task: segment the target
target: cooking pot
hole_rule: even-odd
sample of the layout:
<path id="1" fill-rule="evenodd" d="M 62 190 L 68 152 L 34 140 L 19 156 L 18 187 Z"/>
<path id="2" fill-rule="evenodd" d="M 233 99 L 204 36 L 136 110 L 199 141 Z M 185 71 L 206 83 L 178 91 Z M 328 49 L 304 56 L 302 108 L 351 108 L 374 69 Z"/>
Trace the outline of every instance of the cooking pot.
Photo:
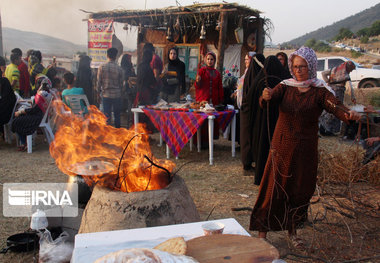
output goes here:
<path id="1" fill-rule="evenodd" d="M 9 250 L 16 252 L 20 252 L 33 251 L 34 249 L 38 249 L 39 243 L 39 238 L 37 234 L 35 233 L 20 233 L 11 236 L 7 238 L 7 242 L 6 240 L 7 247 L 1 250 L 0 253 L 5 253 Z"/>

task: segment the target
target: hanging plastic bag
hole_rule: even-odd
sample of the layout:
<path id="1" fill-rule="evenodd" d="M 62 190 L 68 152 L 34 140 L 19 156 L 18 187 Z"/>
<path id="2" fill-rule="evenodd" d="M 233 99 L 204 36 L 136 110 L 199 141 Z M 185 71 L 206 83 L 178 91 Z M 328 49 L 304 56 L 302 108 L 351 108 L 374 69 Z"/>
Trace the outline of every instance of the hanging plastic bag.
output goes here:
<path id="1" fill-rule="evenodd" d="M 45 232 L 39 234 L 40 236 L 39 262 L 40 263 L 63 263 L 70 262 L 73 250 L 73 244 L 69 242 L 66 242 L 70 235 L 65 231 L 61 233 L 59 237 L 53 240 L 50 233 L 46 228 Z"/>

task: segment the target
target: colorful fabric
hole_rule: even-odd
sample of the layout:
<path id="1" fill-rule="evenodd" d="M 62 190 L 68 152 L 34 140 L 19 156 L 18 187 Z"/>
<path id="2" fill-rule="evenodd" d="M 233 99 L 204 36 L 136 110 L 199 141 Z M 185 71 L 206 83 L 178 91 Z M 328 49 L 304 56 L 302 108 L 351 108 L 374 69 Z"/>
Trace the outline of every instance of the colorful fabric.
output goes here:
<path id="1" fill-rule="evenodd" d="M 302 46 L 301 48 L 292 53 L 289 57 L 288 63 L 291 75 L 294 77 L 283 81 L 282 84 L 289 86 L 305 88 L 312 86 L 313 87 L 324 87 L 326 88 L 335 95 L 334 91 L 322 80 L 317 78 L 317 57 L 313 49 L 306 47 Z M 308 66 L 309 79 L 305 81 L 300 81 L 296 80 L 296 77 L 293 72 L 292 68 L 293 60 L 294 56 L 298 56 L 303 58 L 307 62 Z"/>
<path id="2" fill-rule="evenodd" d="M 329 81 L 328 83 L 333 84 L 334 84 L 351 80 L 349 74 L 355 67 L 354 63 L 352 61 L 348 61 L 346 62 L 345 62 L 332 69 L 330 74 Z"/>
<path id="3" fill-rule="evenodd" d="M 12 63 L 6 67 L 5 74 L 5 76 L 9 81 L 12 85 L 12 82 L 16 81 L 14 85 L 12 87 L 14 91 L 19 92 L 20 84 L 20 71 L 18 70 L 18 66 Z"/>
<path id="4" fill-rule="evenodd" d="M 209 115 L 214 115 L 216 120 L 223 131 L 224 131 L 232 119 L 235 113 L 234 111 L 230 111 L 214 112 L 209 114 L 180 111 L 167 111 L 147 109 L 143 109 L 144 113 L 148 116 L 155 126 L 160 132 L 164 141 L 165 141 L 175 156 L 177 156 L 181 150 L 197 131 L 203 122 L 207 119 Z"/>

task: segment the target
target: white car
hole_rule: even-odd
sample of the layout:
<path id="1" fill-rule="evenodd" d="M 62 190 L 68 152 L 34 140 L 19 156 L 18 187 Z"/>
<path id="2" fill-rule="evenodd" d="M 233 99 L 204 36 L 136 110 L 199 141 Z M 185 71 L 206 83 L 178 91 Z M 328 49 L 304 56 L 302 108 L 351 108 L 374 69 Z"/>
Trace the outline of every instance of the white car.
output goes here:
<path id="1" fill-rule="evenodd" d="M 380 69 L 371 69 L 365 68 L 359 64 L 351 60 L 356 66 L 356 69 L 350 73 L 350 77 L 354 88 L 365 88 L 380 87 Z M 325 70 L 330 69 L 350 60 L 350 59 L 345 57 L 339 56 L 334 56 L 330 57 L 324 57 L 318 58 L 317 73 L 317 77 L 323 80 L 321 72 Z"/>

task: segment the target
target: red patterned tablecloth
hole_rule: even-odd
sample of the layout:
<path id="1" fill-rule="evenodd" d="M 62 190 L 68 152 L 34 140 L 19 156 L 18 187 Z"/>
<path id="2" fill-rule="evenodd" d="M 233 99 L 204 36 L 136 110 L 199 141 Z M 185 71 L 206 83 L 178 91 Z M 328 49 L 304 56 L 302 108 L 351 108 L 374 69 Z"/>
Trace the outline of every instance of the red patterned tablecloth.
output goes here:
<path id="1" fill-rule="evenodd" d="M 157 110 L 144 108 L 143 111 L 148 116 L 155 126 L 160 132 L 164 141 L 165 141 L 175 156 L 177 156 L 181 150 L 195 133 L 202 124 L 208 117 L 210 115 L 214 115 L 215 119 L 218 123 L 220 128 L 224 131 L 232 119 L 236 111 L 224 111 L 208 113 L 197 112 L 162 110 Z"/>

